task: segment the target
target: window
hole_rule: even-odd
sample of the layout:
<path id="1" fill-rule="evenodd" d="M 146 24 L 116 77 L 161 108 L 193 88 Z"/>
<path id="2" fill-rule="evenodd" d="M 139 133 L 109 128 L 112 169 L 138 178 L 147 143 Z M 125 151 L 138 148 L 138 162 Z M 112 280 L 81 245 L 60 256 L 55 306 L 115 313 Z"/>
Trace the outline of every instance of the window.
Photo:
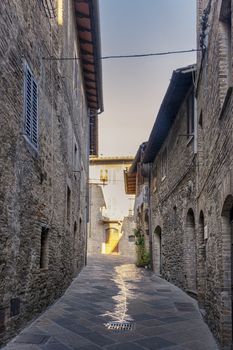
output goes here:
<path id="1" fill-rule="evenodd" d="M 157 190 L 157 177 L 154 177 L 152 183 L 153 184 L 152 186 L 153 190 L 153 192 L 154 194 Z"/>
<path id="2" fill-rule="evenodd" d="M 195 116 L 194 109 L 194 92 L 192 89 L 192 91 L 188 97 L 187 100 L 187 137 L 188 139 L 194 135 L 195 126 L 194 117 Z"/>
<path id="3" fill-rule="evenodd" d="M 16 297 L 18 298 L 12 298 L 10 301 L 10 316 L 13 317 L 19 315 L 20 311 L 20 298 Z"/>
<path id="4" fill-rule="evenodd" d="M 77 234 L 77 223 L 75 220 L 74 226 L 74 230 L 73 245 L 73 252 L 75 258 L 76 256 L 76 248 Z"/>
<path id="5" fill-rule="evenodd" d="M 153 170 L 152 181 L 152 190 L 154 194 L 157 190 L 157 168 L 156 166 Z"/>
<path id="6" fill-rule="evenodd" d="M 71 208 L 71 191 L 68 185 L 67 188 L 67 223 L 70 224 Z"/>
<path id="7" fill-rule="evenodd" d="M 203 115 L 202 111 L 201 111 L 199 119 L 199 125 L 202 130 L 203 128 Z"/>
<path id="8" fill-rule="evenodd" d="M 167 172 L 167 148 L 165 148 L 162 154 L 161 163 L 161 169 L 162 177 L 162 181 L 166 178 Z"/>
<path id="9" fill-rule="evenodd" d="M 40 260 L 40 268 L 43 269 L 47 269 L 48 267 L 49 243 L 49 229 L 46 227 L 42 227 L 41 236 L 41 243 Z"/>
<path id="10" fill-rule="evenodd" d="M 73 64 L 73 87 L 75 92 L 77 93 L 78 87 L 78 60 L 76 52 L 74 55 L 75 58 Z"/>
<path id="11" fill-rule="evenodd" d="M 199 171 L 200 169 L 200 165 L 201 167 L 204 163 L 204 158 L 205 160 L 204 153 L 204 131 L 203 116 L 203 112 L 201 111 L 198 124 L 199 124 L 198 135 L 198 146 L 197 144 L 198 151 L 198 155 Z"/>
<path id="12" fill-rule="evenodd" d="M 74 148 L 74 160 L 73 161 L 74 171 L 77 171 L 77 153 L 78 149 L 77 151 L 77 146 L 75 143 Z"/>
<path id="13" fill-rule="evenodd" d="M 38 149 L 38 87 L 35 78 L 32 73 L 27 64 L 25 64 L 24 81 L 24 129 L 25 135 L 28 140 L 32 146 L 36 149 Z"/>

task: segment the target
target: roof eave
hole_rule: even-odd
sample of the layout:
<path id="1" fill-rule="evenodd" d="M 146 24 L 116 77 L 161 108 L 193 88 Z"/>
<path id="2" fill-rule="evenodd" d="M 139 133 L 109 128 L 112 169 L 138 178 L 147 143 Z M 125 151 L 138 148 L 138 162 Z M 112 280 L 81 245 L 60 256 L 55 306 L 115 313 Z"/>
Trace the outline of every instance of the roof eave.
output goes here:
<path id="1" fill-rule="evenodd" d="M 102 77 L 101 48 L 100 30 L 99 21 L 99 0 L 74 0 L 74 8 L 76 19 L 78 38 L 80 45 L 80 56 L 83 74 L 88 105 L 89 109 L 99 114 L 104 111 L 103 102 Z"/>
<path id="2" fill-rule="evenodd" d="M 192 76 L 196 70 L 196 65 L 191 65 L 186 67 L 178 69 L 173 72 L 171 80 L 168 88 L 159 110 L 152 130 L 149 139 L 142 161 L 144 164 L 153 162 L 172 126 L 177 114 L 181 104 L 186 95 L 188 91 L 188 86 L 190 87 L 192 83 Z M 174 104 L 176 108 L 172 108 Z M 188 78 L 186 82 L 185 81 L 186 78 Z"/>
<path id="3" fill-rule="evenodd" d="M 134 159 L 132 164 L 129 170 L 129 174 L 132 174 L 137 172 L 137 165 L 141 160 L 142 153 L 145 148 L 146 148 L 147 142 L 143 142 L 139 147 L 139 148 Z"/>

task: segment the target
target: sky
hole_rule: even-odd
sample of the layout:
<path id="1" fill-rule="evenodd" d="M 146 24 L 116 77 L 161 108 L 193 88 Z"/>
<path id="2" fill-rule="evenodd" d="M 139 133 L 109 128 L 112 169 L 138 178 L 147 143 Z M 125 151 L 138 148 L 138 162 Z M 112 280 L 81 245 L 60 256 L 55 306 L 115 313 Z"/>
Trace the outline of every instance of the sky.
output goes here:
<path id="1" fill-rule="evenodd" d="M 104 113 L 99 116 L 99 154 L 106 156 L 134 156 L 140 144 L 148 139 L 161 103 L 168 86 L 173 70 L 196 62 L 196 53 L 185 53 L 187 54 L 145 58 L 136 58 L 102 61 L 103 79 Z M 196 48 L 196 0 L 99 0 L 100 6 L 100 16 L 101 34 L 102 56 L 149 53 L 188 49 Z"/>

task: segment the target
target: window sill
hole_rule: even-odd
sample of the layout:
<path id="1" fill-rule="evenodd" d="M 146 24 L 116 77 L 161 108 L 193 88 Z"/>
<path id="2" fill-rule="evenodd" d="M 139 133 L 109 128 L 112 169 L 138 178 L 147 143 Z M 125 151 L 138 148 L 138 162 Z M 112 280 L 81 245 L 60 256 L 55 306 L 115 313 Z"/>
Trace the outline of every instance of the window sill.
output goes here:
<path id="1" fill-rule="evenodd" d="M 40 268 L 39 266 L 38 270 L 35 271 L 35 273 L 39 275 L 41 273 L 45 273 L 49 271 L 49 268 L 47 267 L 42 267 Z"/>
<path id="2" fill-rule="evenodd" d="M 192 135 L 188 138 L 187 142 L 187 146 L 188 146 L 192 143 L 194 139 L 194 135 Z"/>
<path id="3" fill-rule="evenodd" d="M 225 97 L 221 110 L 219 118 L 219 120 L 222 120 L 223 116 L 229 101 L 232 94 L 233 86 L 230 86 L 227 91 Z"/>
<path id="4" fill-rule="evenodd" d="M 46 272 L 50 269 L 47 267 L 45 268 L 40 268 L 38 272 L 41 273 Z"/>
<path id="5" fill-rule="evenodd" d="M 23 136 L 23 137 L 26 143 L 26 146 L 28 150 L 34 158 L 38 158 L 38 148 L 35 147 L 24 133 Z"/>

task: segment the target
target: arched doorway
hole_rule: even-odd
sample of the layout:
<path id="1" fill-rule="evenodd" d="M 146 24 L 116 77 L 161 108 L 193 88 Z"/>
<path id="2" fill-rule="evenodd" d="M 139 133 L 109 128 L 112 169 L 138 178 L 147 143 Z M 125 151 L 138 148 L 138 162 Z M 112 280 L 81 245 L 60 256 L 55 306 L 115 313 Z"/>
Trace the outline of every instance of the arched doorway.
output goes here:
<path id="1" fill-rule="evenodd" d="M 162 232 L 161 227 L 159 226 L 157 226 L 154 232 L 154 272 L 157 274 L 161 274 L 162 270 L 162 246 L 161 242 L 162 236 L 161 238 Z"/>
<path id="2" fill-rule="evenodd" d="M 205 228 L 205 222 L 204 215 L 203 211 L 201 211 L 199 216 L 198 233 L 198 283 L 198 299 L 203 305 L 205 301 L 206 283 L 206 249 Z"/>
<path id="3" fill-rule="evenodd" d="M 223 324 L 222 334 L 223 334 L 222 338 L 223 345 L 227 345 L 232 344 L 233 334 L 233 279 L 233 196 L 229 195 L 226 199 L 223 206 L 222 211 L 221 223 L 222 235 L 222 250 L 223 272 L 223 286 L 224 296 L 225 302 L 223 303 L 222 314 L 222 326 Z M 226 314 L 231 315 L 230 319 L 225 317 Z M 227 334 L 231 334 L 231 339 L 229 339 L 229 335 L 227 338 Z"/>
<path id="4" fill-rule="evenodd" d="M 196 247 L 195 226 L 195 218 L 194 213 L 192 209 L 189 209 L 187 215 L 186 220 L 186 224 L 184 240 L 184 248 L 185 266 L 186 288 L 191 292 L 192 292 L 196 293 L 197 287 L 197 281 L 196 274 L 197 276 L 196 267 Z"/>
<path id="5" fill-rule="evenodd" d="M 106 253 L 109 254 L 118 254 L 119 252 L 119 246 L 120 234 L 118 229 L 113 227 L 111 227 L 106 229 L 106 245 L 107 249 Z"/>

